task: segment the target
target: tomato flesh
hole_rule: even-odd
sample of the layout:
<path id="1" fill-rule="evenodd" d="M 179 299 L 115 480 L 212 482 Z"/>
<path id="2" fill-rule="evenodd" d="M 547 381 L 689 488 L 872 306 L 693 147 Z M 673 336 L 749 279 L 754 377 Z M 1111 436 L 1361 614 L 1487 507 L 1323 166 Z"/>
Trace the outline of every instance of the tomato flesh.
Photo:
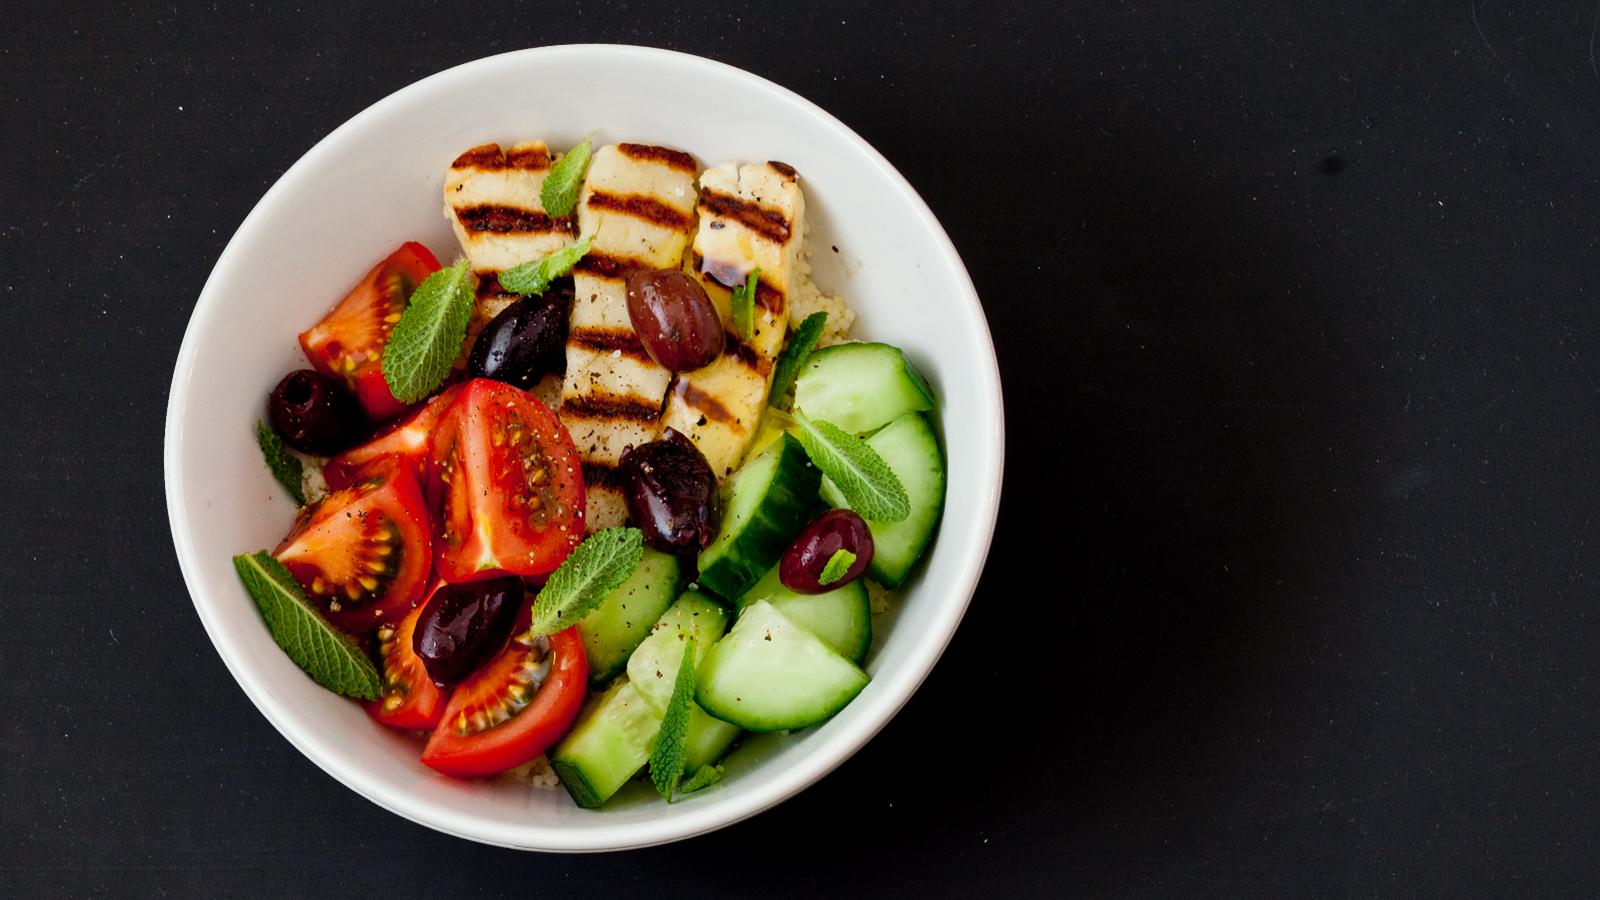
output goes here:
<path id="1" fill-rule="evenodd" d="M 533 636 L 528 629 L 529 616 L 526 607 L 511 638 L 502 652 L 455 689 L 439 723 L 423 751 L 421 761 L 437 771 L 456 777 L 481 777 L 509 770 L 542 754 L 567 731 L 583 706 L 588 672 L 586 652 L 576 626 L 547 636 Z"/>
<path id="2" fill-rule="evenodd" d="M 414 289 L 430 274 L 441 267 L 427 247 L 415 242 L 407 242 L 367 273 L 317 325 L 298 336 L 306 357 L 319 372 L 345 380 L 373 421 L 386 421 L 408 408 L 392 395 L 381 369 L 382 352 Z"/>
<path id="3" fill-rule="evenodd" d="M 358 635 L 398 620 L 421 599 L 429 575 L 432 541 L 425 501 L 413 473 L 394 460 L 381 460 L 360 472 L 352 484 L 303 509 L 291 531 L 273 552 L 333 624 Z"/>
<path id="4" fill-rule="evenodd" d="M 427 603 L 418 604 L 395 625 L 380 627 L 377 633 L 382 682 L 379 699 L 363 703 L 369 715 L 382 724 L 406 730 L 430 730 L 438 724 L 444 711 L 446 695 L 435 686 L 413 648 L 413 636 L 418 621 Z"/>
<path id="5" fill-rule="evenodd" d="M 452 386 L 429 400 L 414 412 L 367 442 L 331 458 L 323 468 L 323 475 L 330 488 L 340 489 L 353 482 L 358 471 L 374 461 L 384 457 L 394 457 L 413 472 L 421 483 L 426 476 L 430 441 L 435 427 L 443 414 L 459 392 L 459 388 Z"/>
<path id="6" fill-rule="evenodd" d="M 579 460 L 569 434 L 551 410 L 522 390 L 495 380 L 475 379 L 466 383 L 434 432 L 426 487 L 437 526 L 435 546 L 437 574 L 447 581 L 467 581 L 504 573 L 531 576 L 552 572 L 584 537 L 584 491 Z"/>

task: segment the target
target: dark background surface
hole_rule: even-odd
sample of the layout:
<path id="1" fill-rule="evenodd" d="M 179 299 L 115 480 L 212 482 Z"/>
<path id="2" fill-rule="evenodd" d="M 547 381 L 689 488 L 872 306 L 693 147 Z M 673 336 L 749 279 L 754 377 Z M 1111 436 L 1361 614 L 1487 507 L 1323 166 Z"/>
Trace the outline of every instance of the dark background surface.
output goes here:
<path id="1" fill-rule="evenodd" d="M 309 4 L 293 11 L 201 5 L 92 16 L 52 4 L 8 4 L 0 70 L 0 281 L 4 286 L 0 587 L 0 880 L 9 896 L 464 896 L 1261 894 L 1585 894 L 1600 877 L 1600 660 L 1593 572 L 1600 367 L 1597 12 L 1594 2 L 1186 2 L 1115 3 L 711 6 L 669 12 L 641 3 L 460 4 L 412 12 L 377 3 Z M 759 818 L 683 845 L 602 857 L 562 858 L 479 847 L 412 825 L 364 801 L 309 764 L 252 708 L 220 663 L 190 606 L 168 538 L 160 462 L 165 394 L 184 325 L 213 260 L 258 197 L 312 143 L 368 104 L 433 71 L 505 49 L 575 41 L 648 42 L 743 66 L 814 99 L 865 135 L 921 190 L 964 254 L 992 322 L 1009 400 L 1008 498 L 985 579 L 959 635 L 923 689 L 880 737 L 824 782 Z"/>

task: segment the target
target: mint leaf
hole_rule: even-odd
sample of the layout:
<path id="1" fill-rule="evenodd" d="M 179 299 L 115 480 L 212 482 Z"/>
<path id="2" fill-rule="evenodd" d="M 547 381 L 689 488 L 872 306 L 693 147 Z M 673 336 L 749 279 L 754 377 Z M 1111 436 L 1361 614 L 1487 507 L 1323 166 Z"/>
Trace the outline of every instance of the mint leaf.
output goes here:
<path id="1" fill-rule="evenodd" d="M 474 305 L 476 278 L 465 259 L 433 273 L 418 286 L 391 335 L 382 357 L 382 371 L 392 394 L 402 403 L 413 403 L 426 397 L 443 382 L 460 353 Z"/>
<path id="2" fill-rule="evenodd" d="M 539 295 L 545 292 L 554 279 L 567 274 L 590 250 L 592 237 L 585 238 L 539 259 L 523 263 L 499 273 L 499 282 L 502 288 L 515 293 L 527 295 Z"/>
<path id="3" fill-rule="evenodd" d="M 673 690 L 652 747 L 649 763 L 651 781 L 666 800 L 671 802 L 683 773 L 685 762 L 685 742 L 692 699 L 695 693 L 695 669 L 696 647 L 693 641 L 686 639 Z"/>
<path id="4" fill-rule="evenodd" d="M 256 424 L 256 433 L 258 444 L 269 469 L 275 478 L 289 493 L 297 505 L 304 506 L 306 502 L 302 482 L 303 468 L 301 460 L 289 452 L 280 436 L 262 421 L 258 420 Z"/>
<path id="5" fill-rule="evenodd" d="M 718 783 L 722 779 L 724 772 L 723 767 L 716 765 L 703 765 L 685 782 L 678 788 L 678 795 L 682 795 L 692 793 Z"/>
<path id="6" fill-rule="evenodd" d="M 351 638 L 327 622 L 310 602 L 287 569 L 265 551 L 233 557 L 233 562 L 238 575 L 260 611 L 273 639 L 300 668 L 319 684 L 339 694 L 359 699 L 374 700 L 380 695 L 381 679 L 375 665 Z"/>
<path id="7" fill-rule="evenodd" d="M 631 576 L 642 558 L 642 532 L 636 528 L 615 527 L 602 530 L 588 536 L 551 575 L 537 596 L 532 612 L 531 633 L 536 634 L 552 633 L 576 623 L 603 602 L 607 595 Z"/>
<path id="8" fill-rule="evenodd" d="M 731 314 L 736 334 L 743 340 L 749 340 L 754 333 L 754 307 L 759 274 L 761 270 L 757 267 L 747 277 L 745 283 L 734 290 L 731 299 Z"/>
<path id="9" fill-rule="evenodd" d="M 557 217 L 568 215 L 573 210 L 580 192 L 584 174 L 591 156 L 591 134 L 553 165 L 541 187 L 540 196 L 542 206 L 548 215 Z"/>
<path id="10" fill-rule="evenodd" d="M 857 559 L 856 553 L 841 548 L 834 553 L 826 563 L 818 578 L 819 585 L 826 586 L 836 583 L 843 579 L 851 566 Z"/>
<path id="11" fill-rule="evenodd" d="M 813 422 L 797 411 L 793 416 L 797 429 L 795 433 L 811 460 L 840 490 L 852 509 L 868 520 L 880 522 L 896 522 L 905 519 L 910 513 L 909 499 L 899 479 L 877 452 L 863 440 L 827 422 Z"/>
<path id="12" fill-rule="evenodd" d="M 808 316 L 798 326 L 775 364 L 773 378 L 769 393 L 769 404 L 776 406 L 785 402 L 785 398 L 804 364 L 816 347 L 825 328 L 827 313 L 819 311 Z"/>

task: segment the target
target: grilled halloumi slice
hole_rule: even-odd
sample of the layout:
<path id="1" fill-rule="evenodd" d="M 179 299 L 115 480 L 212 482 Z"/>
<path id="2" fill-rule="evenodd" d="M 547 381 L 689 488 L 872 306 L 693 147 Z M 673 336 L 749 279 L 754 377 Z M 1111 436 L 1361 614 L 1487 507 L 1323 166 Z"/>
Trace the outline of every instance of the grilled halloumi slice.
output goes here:
<path id="1" fill-rule="evenodd" d="M 700 178 L 699 227 L 693 243 L 692 266 L 723 318 L 728 333 L 723 354 L 706 367 L 679 376 L 668 395 L 661 425 L 678 430 L 696 443 L 719 478 L 726 478 L 739 464 L 754 435 L 767 402 L 773 366 L 787 333 L 789 298 L 796 284 L 804 225 L 804 199 L 794 169 L 778 161 L 740 165 L 729 163 L 705 171 Z M 729 286 L 742 285 L 754 268 L 759 268 L 753 333 L 747 341 L 738 339 L 732 324 Z"/>
<path id="2" fill-rule="evenodd" d="M 445 215 L 452 225 L 460 245 L 479 280 L 474 315 L 469 324 L 466 344 L 457 366 L 463 366 L 477 335 L 492 318 L 519 297 L 500 288 L 497 278 L 500 271 L 550 254 L 573 242 L 574 223 L 571 217 L 551 217 L 545 212 L 539 194 L 553 161 L 544 141 L 525 141 L 504 149 L 493 143 L 477 146 L 460 155 L 449 167 L 444 185 Z"/>
<path id="3" fill-rule="evenodd" d="M 583 460 L 588 500 L 587 524 L 592 531 L 622 523 L 627 513 L 614 482 L 615 467 L 626 450 L 658 437 L 662 403 L 673 374 L 649 358 L 633 326 L 626 306 L 625 275 L 632 268 L 678 268 L 693 231 L 698 166 L 692 157 L 677 150 L 625 143 L 600 147 L 592 157 L 577 207 L 579 233 L 592 238 L 591 250 L 573 271 L 575 295 L 566 350 L 567 366 L 560 413 Z"/>

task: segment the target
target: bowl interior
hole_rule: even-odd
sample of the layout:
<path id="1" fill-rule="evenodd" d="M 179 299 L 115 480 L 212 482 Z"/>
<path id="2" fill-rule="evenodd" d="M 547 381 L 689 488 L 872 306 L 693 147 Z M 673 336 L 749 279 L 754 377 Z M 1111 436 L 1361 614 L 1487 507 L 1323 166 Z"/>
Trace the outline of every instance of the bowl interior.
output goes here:
<path id="1" fill-rule="evenodd" d="M 200 615 L 226 664 L 264 714 L 309 758 L 373 801 L 429 826 L 485 842 L 532 849 L 583 850 L 647 845 L 699 833 L 753 814 L 811 783 L 870 738 L 920 683 L 952 634 L 981 571 L 998 503 L 1002 446 L 1000 395 L 992 345 L 968 277 L 941 229 L 903 180 L 852 132 L 802 99 L 742 71 L 676 53 L 610 45 L 528 50 L 478 61 L 419 82 L 364 111 L 311 150 L 265 196 L 226 248 L 199 300 L 181 351 L 170 399 L 166 451 L 169 511 L 180 561 Z M 875 679 L 860 697 L 832 721 L 801 734 L 752 741 L 735 755 L 723 784 L 669 807 L 637 791 L 599 813 L 578 810 L 561 790 L 542 790 L 503 780 L 461 782 L 438 776 L 417 762 L 418 743 L 373 725 L 358 707 L 318 688 L 275 646 L 230 567 L 231 555 L 273 546 L 289 526 L 294 509 L 262 464 L 251 433 L 267 393 L 283 372 L 305 365 L 295 339 L 376 261 L 404 240 L 421 240 L 446 262 L 459 253 L 441 209 L 443 171 L 458 152 L 481 142 L 543 138 L 555 147 L 569 146 L 593 128 L 598 142 L 633 140 L 683 147 L 708 166 L 727 160 L 778 159 L 796 166 L 806 191 L 815 280 L 843 294 L 860 315 L 854 334 L 902 345 L 936 388 L 951 479 L 941 533 L 899 606 L 882 621 L 867 667 Z"/>

